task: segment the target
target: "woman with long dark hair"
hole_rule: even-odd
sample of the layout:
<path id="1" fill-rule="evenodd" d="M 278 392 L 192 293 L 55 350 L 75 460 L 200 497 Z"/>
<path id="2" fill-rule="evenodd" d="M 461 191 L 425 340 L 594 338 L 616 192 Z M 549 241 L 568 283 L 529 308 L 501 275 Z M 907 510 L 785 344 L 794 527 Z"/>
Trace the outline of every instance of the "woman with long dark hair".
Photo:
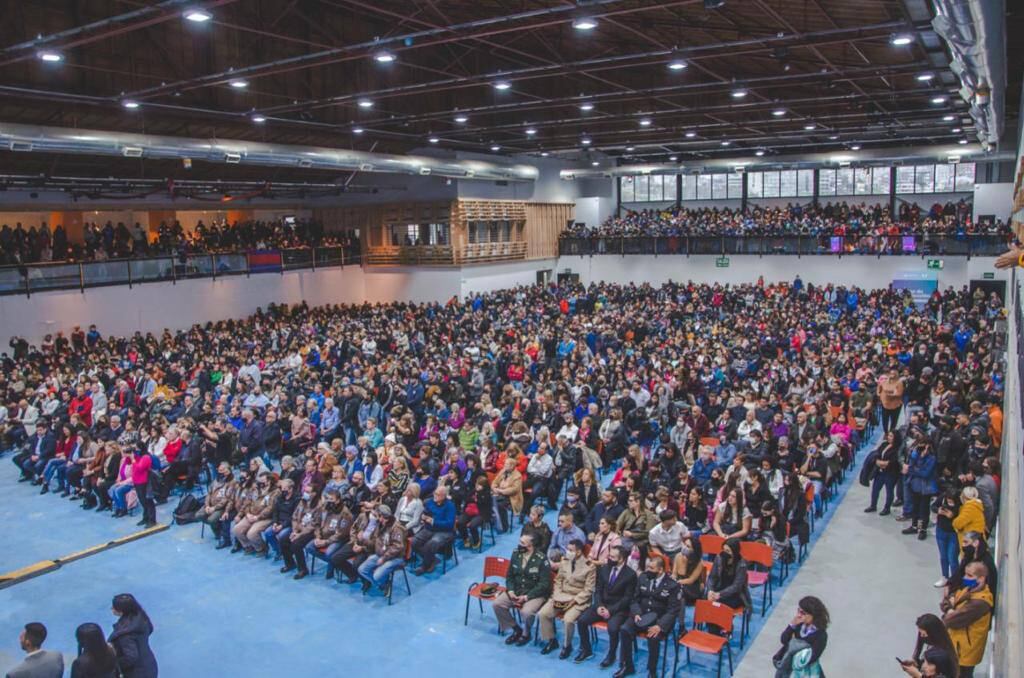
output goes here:
<path id="1" fill-rule="evenodd" d="M 827 628 L 830 622 L 830 617 L 826 607 L 821 600 L 813 596 L 807 596 L 800 599 L 796 614 L 780 637 L 782 646 L 773 658 L 776 669 L 776 678 L 787 678 L 793 675 L 795 669 L 802 671 L 799 675 L 821 675 L 820 658 L 827 644 Z"/>
<path id="2" fill-rule="evenodd" d="M 952 668 L 952 673 L 944 674 L 946 678 L 958 678 L 959 672 L 958 655 L 945 625 L 938 616 L 930 613 L 919 616 L 915 622 L 918 631 L 915 648 L 911 660 L 904 662 L 904 666 L 911 665 L 921 668 L 922 661 L 928 650 L 939 649 L 946 653 L 951 660 Z"/>
<path id="3" fill-rule="evenodd" d="M 114 625 L 113 631 L 108 640 L 113 647 L 117 657 L 117 663 L 123 678 L 158 678 L 158 667 L 156 659 L 149 645 L 149 637 L 154 631 L 153 624 L 144 610 L 132 594 L 123 593 L 114 597 L 112 603 L 112 611 L 118 618 Z"/>
<path id="4" fill-rule="evenodd" d="M 865 509 L 864 513 L 871 513 L 877 511 L 877 504 L 883 486 L 887 492 L 884 506 L 879 515 L 884 516 L 889 515 L 893 501 L 895 487 L 900 474 L 899 455 L 902 444 L 902 440 L 898 431 L 892 430 L 887 433 L 884 440 L 875 453 L 874 463 L 876 470 L 871 485 L 871 498 L 869 507 Z"/>
<path id="5" fill-rule="evenodd" d="M 118 662 L 114 650 L 108 644 L 100 626 L 94 623 L 84 623 L 77 628 L 75 634 L 78 645 L 78 655 L 71 667 L 71 678 L 118 678 Z"/>
<path id="6" fill-rule="evenodd" d="M 703 584 L 706 576 L 703 561 L 703 554 L 699 538 L 692 533 L 682 541 L 683 547 L 680 553 L 675 556 L 671 575 L 680 583 L 683 599 L 679 614 L 679 620 L 685 629 L 685 614 L 686 606 L 694 606 L 696 601 L 702 598 Z"/>

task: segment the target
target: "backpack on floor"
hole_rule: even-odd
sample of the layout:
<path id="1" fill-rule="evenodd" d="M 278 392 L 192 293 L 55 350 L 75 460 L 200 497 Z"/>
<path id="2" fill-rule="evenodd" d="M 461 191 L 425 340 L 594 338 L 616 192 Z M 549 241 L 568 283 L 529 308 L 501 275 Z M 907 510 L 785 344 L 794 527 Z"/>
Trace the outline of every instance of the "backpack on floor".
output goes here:
<path id="1" fill-rule="evenodd" d="M 191 523 L 196 521 L 196 513 L 203 507 L 198 499 L 190 493 L 187 493 L 182 496 L 173 512 L 175 522 L 180 525 Z"/>

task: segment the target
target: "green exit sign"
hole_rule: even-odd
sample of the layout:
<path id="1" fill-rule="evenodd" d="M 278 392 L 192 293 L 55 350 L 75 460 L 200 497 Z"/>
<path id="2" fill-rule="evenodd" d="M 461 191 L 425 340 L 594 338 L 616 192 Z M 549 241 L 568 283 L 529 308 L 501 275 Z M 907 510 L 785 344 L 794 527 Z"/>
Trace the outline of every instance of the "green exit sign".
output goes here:
<path id="1" fill-rule="evenodd" d="M 730 261 L 728 257 L 722 257 L 716 258 L 716 267 L 722 268 L 729 267 Z"/>
<path id="2" fill-rule="evenodd" d="M 939 259 L 927 259 L 927 269 L 943 269 L 943 260 Z"/>
<path id="3" fill-rule="evenodd" d="M 984 272 L 983 275 L 983 279 L 986 280 L 994 280 L 994 272 Z"/>

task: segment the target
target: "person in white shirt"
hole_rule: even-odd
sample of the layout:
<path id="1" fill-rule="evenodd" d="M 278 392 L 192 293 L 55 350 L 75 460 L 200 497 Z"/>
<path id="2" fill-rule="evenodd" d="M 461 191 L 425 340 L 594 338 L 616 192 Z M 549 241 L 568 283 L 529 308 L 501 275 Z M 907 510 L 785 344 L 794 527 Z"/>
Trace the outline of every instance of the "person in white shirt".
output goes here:
<path id="1" fill-rule="evenodd" d="M 572 413 L 568 412 L 563 415 L 564 424 L 558 432 L 556 437 L 564 437 L 570 442 L 575 442 L 580 428 L 575 423 Z"/>
<path id="2" fill-rule="evenodd" d="M 650 546 L 657 548 L 673 562 L 676 555 L 681 552 L 683 540 L 689 537 L 689 530 L 679 521 L 676 513 L 669 509 L 665 509 L 659 515 L 659 523 L 650 530 L 648 538 Z"/>
<path id="3" fill-rule="evenodd" d="M 524 513 L 529 511 L 533 502 L 549 496 L 549 486 L 554 475 L 554 464 L 552 456 L 548 452 L 548 443 L 541 442 L 536 453 L 530 457 L 527 467 L 527 477 L 524 489 L 530 488 L 530 492 L 526 493 L 526 500 L 524 506 Z"/>
<path id="4" fill-rule="evenodd" d="M 751 432 L 755 430 L 762 432 L 762 425 L 755 417 L 755 412 L 749 409 L 744 419 L 737 427 L 737 435 L 752 445 L 753 443 Z"/>
<path id="5" fill-rule="evenodd" d="M 45 650 L 41 647 L 47 636 L 47 631 L 44 625 L 38 622 L 31 622 L 25 625 L 19 637 L 20 646 L 26 653 L 24 660 L 6 673 L 7 678 L 61 678 L 64 674 L 64 668 L 63 655 L 56 651 Z"/>
<path id="6" fill-rule="evenodd" d="M 97 381 L 91 386 L 92 412 L 92 416 L 94 420 L 105 415 L 108 407 L 108 400 L 101 383 Z"/>
<path id="7" fill-rule="evenodd" d="M 632 384 L 632 389 L 629 393 L 629 397 L 635 402 L 637 407 L 645 407 L 651 398 L 651 393 L 641 386 L 640 382 L 636 381 Z"/>

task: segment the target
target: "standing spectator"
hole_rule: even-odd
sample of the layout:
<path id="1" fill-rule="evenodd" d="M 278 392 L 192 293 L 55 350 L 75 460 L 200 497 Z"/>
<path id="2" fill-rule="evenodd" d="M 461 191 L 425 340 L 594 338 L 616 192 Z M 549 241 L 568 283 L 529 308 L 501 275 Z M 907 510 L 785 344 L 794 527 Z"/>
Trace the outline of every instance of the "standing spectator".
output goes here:
<path id="1" fill-rule="evenodd" d="M 920 668 L 929 650 L 941 650 L 955 661 L 957 655 L 948 631 L 940 618 L 933 614 L 925 614 L 917 617 L 916 624 L 918 633 L 914 651 L 911 659 L 901 662 L 905 670 L 910 666 Z M 956 662 L 952 661 L 952 673 L 944 674 L 947 678 L 957 678 L 959 670 Z"/>
<path id="2" fill-rule="evenodd" d="M 959 673 L 960 678 L 973 678 L 975 667 L 980 664 L 983 657 L 994 604 L 992 594 L 987 584 L 989 574 L 987 566 L 979 562 L 972 562 L 967 566 L 961 588 L 942 602 L 941 607 L 944 613 L 942 620 L 948 630 L 959 659 L 960 668 Z"/>
<path id="3" fill-rule="evenodd" d="M 155 629 L 148 616 L 133 595 L 125 593 L 115 596 L 112 603 L 113 613 L 119 617 L 107 642 L 113 646 L 122 678 L 158 678 L 158 667 L 156 659 L 149 645 L 149 638 Z"/>
<path id="4" fill-rule="evenodd" d="M 78 645 L 78 654 L 71 667 L 71 678 L 119 678 L 117 658 L 113 650 L 106 640 L 101 628 L 96 623 L 84 623 L 77 628 L 75 634 Z"/>
<path id="5" fill-rule="evenodd" d="M 784 678 L 799 675 L 804 676 L 821 675 L 820 660 L 828 641 L 827 628 L 830 622 L 829 613 L 820 599 L 811 595 L 800 599 L 796 614 L 782 634 L 781 639 L 782 646 L 773 658 L 776 669 L 775 678 Z"/>
<path id="6" fill-rule="evenodd" d="M 55 651 L 41 649 L 47 635 L 47 628 L 40 622 L 30 622 L 24 626 L 19 638 L 21 649 L 27 654 L 22 662 L 13 668 L 6 674 L 7 678 L 62 678 L 64 670 L 63 655 Z"/>
<path id="7" fill-rule="evenodd" d="M 127 456 L 131 465 L 131 480 L 139 503 L 143 509 L 142 519 L 138 522 L 139 526 L 149 528 L 156 525 L 155 500 L 151 493 L 150 480 L 150 472 L 152 468 L 152 457 L 142 451 L 129 448 Z"/>
<path id="8" fill-rule="evenodd" d="M 909 478 L 910 499 L 913 503 L 911 525 L 903 530 L 903 534 L 912 534 L 917 531 L 918 539 L 923 540 L 927 538 L 927 529 L 929 524 L 931 500 L 938 490 L 937 481 L 937 473 L 935 457 L 932 453 L 930 444 L 926 440 L 916 443 L 906 465 L 906 472 Z"/>
<path id="9" fill-rule="evenodd" d="M 877 393 L 881 401 L 882 409 L 881 421 L 885 434 L 896 428 L 903 402 L 904 385 L 896 370 L 892 369 L 886 374 L 881 376 L 878 381 Z"/>

